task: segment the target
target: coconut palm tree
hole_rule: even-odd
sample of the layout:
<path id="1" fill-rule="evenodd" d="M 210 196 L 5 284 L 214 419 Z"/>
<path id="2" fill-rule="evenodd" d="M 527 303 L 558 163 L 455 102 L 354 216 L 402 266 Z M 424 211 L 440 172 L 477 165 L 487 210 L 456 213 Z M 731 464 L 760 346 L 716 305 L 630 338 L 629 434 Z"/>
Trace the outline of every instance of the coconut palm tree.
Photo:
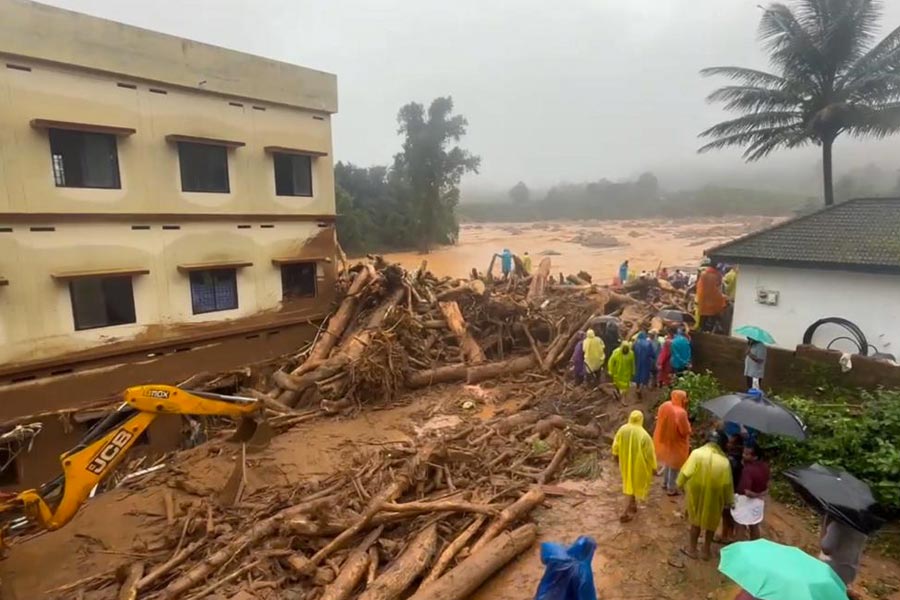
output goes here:
<path id="1" fill-rule="evenodd" d="M 713 139 L 700 152 L 732 146 L 745 147 L 744 159 L 755 161 L 780 148 L 795 148 L 814 143 L 822 148 L 825 205 L 833 205 L 832 145 L 841 133 L 861 137 L 882 138 L 900 130 L 900 27 L 893 30 L 881 42 L 873 43 L 881 15 L 881 0 L 798 0 L 790 6 L 777 3 L 764 10 L 760 25 L 760 37 L 769 55 L 774 73 L 738 67 L 712 67 L 700 72 L 705 76 L 726 76 L 736 83 L 716 90 L 708 98 L 709 102 L 724 102 L 724 109 L 743 115 L 710 128 L 699 135 Z"/>

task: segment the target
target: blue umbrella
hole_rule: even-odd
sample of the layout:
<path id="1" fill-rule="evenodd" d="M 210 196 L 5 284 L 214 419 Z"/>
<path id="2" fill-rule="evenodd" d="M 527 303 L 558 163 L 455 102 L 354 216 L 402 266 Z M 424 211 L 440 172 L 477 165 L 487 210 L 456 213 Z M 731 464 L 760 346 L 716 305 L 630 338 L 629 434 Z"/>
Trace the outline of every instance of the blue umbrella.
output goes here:
<path id="1" fill-rule="evenodd" d="M 765 330 L 759 327 L 747 325 L 734 330 L 734 334 L 741 335 L 753 340 L 766 344 L 774 344 L 775 340 L 773 336 Z"/>

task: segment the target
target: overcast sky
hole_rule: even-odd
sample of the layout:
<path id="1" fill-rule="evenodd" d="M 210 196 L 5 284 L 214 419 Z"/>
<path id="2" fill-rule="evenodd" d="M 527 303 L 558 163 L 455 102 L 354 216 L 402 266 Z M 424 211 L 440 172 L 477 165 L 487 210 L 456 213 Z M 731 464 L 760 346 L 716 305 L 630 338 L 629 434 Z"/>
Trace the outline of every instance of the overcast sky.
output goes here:
<path id="1" fill-rule="evenodd" d="M 50 4 L 172 34 L 335 73 L 338 77 L 340 110 L 334 121 L 335 158 L 363 165 L 387 163 L 399 147 L 395 118 L 400 105 L 412 100 L 428 103 L 434 96 L 453 95 L 457 110 L 468 118 L 470 127 L 464 145 L 482 157 L 481 175 L 468 179 L 468 185 L 507 187 L 520 179 L 535 187 L 558 182 L 625 178 L 652 168 L 665 184 L 682 185 L 685 174 L 733 173 L 736 179 L 751 180 L 767 170 L 792 169 L 817 181 L 816 150 L 776 154 L 758 167 L 744 167 L 737 150 L 697 156 L 697 133 L 723 115 L 705 102 L 704 97 L 716 84 L 697 75 L 702 67 L 724 64 L 765 68 L 766 62 L 756 38 L 760 0 L 488 0 L 46 0 Z M 838 171 L 873 160 L 892 169 L 900 168 L 900 138 L 889 142 L 862 144 L 840 140 L 835 151 Z M 900 0 L 887 1 L 885 26 L 900 26 Z"/>

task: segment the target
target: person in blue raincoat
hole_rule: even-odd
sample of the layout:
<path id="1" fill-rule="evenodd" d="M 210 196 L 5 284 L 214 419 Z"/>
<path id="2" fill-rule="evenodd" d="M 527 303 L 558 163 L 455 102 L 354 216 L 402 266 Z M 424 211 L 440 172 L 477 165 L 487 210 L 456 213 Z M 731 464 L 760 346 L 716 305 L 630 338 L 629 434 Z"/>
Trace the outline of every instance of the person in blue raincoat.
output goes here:
<path id="1" fill-rule="evenodd" d="M 677 375 L 691 368 L 692 356 L 691 342 L 686 336 L 683 329 L 679 327 L 672 341 L 670 348 L 671 357 L 670 359 L 672 370 Z"/>
<path id="2" fill-rule="evenodd" d="M 504 279 L 509 277 L 513 270 L 513 255 L 508 248 L 504 248 L 501 254 L 494 255 L 500 258 L 501 262 L 501 269 Z"/>
<path id="3" fill-rule="evenodd" d="M 648 387 L 652 379 L 652 375 L 656 360 L 656 352 L 654 346 L 644 331 L 638 333 L 633 349 L 635 360 L 635 372 L 633 380 L 637 387 L 639 394 L 643 387 Z"/>

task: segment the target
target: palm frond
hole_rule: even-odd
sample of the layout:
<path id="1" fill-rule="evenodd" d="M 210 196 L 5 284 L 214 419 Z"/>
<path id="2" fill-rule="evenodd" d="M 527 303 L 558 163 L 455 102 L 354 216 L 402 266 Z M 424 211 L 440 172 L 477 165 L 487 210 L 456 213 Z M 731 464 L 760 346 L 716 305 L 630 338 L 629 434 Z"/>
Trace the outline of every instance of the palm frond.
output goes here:
<path id="1" fill-rule="evenodd" d="M 876 73 L 867 78 L 858 80 L 843 90 L 843 94 L 849 102 L 862 104 L 867 103 L 881 104 L 900 99 L 900 69 L 896 73 L 888 72 Z"/>
<path id="2" fill-rule="evenodd" d="M 807 31 L 790 9 L 782 4 L 772 4 L 764 13 L 760 23 L 760 36 L 770 53 L 770 60 L 781 69 L 788 79 L 808 79 L 815 82 L 820 87 L 824 85 L 823 69 L 827 63 L 811 32 Z"/>
<path id="3" fill-rule="evenodd" d="M 782 87 L 788 85 L 789 81 L 780 76 L 762 71 L 740 67 L 726 66 L 719 66 L 702 69 L 700 72 L 702 76 L 708 77 L 721 75 L 729 78 L 735 81 L 739 81 L 751 86 L 759 86 Z"/>
<path id="4" fill-rule="evenodd" d="M 747 132 L 737 133 L 723 136 L 701 147 L 697 152 L 702 153 L 714 150 L 737 146 L 746 148 L 743 155 L 746 160 L 753 161 L 761 159 L 779 147 L 793 148 L 812 143 L 813 139 L 809 135 L 802 127 L 794 126 L 781 126 L 777 127 L 769 127 Z"/>
<path id="5" fill-rule="evenodd" d="M 796 107 L 803 103 L 802 96 L 783 90 L 749 86 L 725 86 L 714 91 L 707 98 L 707 102 L 723 102 L 725 109 L 731 111 L 754 112 Z"/>
<path id="6" fill-rule="evenodd" d="M 768 111 L 745 115 L 741 117 L 719 123 L 700 133 L 700 137 L 709 137 L 720 138 L 745 133 L 788 126 L 797 127 L 804 127 L 804 114 L 798 111 Z"/>
<path id="7" fill-rule="evenodd" d="M 835 73 L 841 73 L 850 67 L 865 54 L 866 50 L 878 29 L 880 14 L 879 5 L 872 0 L 804 0 L 804 3 L 813 2 L 820 4 L 830 4 L 830 18 L 821 34 L 821 53 Z"/>
<path id="8" fill-rule="evenodd" d="M 873 106 L 863 106 L 859 105 L 851 107 L 848 119 L 850 123 L 846 128 L 850 133 L 860 137 L 870 137 L 878 139 L 900 132 L 900 101 Z"/>
<path id="9" fill-rule="evenodd" d="M 900 68 L 900 26 L 889 33 L 884 39 L 856 61 L 842 76 L 842 83 L 844 87 L 850 87 L 857 81 L 879 75 L 885 70 Z"/>

